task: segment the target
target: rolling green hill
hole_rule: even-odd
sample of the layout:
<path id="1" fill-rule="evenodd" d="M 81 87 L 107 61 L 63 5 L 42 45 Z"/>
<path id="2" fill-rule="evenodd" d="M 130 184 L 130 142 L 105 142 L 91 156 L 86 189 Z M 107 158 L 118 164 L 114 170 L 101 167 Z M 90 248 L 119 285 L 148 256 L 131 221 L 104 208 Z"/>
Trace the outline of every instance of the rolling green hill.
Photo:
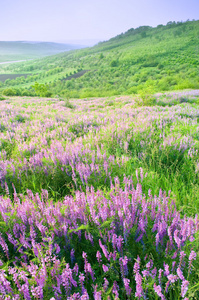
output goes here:
<path id="1" fill-rule="evenodd" d="M 9 65 L 0 67 L 0 73 L 8 78 L 0 82 L 2 92 L 5 94 L 32 95 L 36 94 L 41 96 L 50 95 L 59 95 L 65 97 L 79 97 L 108 96 L 120 94 L 151 93 L 163 91 L 199 88 L 199 21 L 189 21 L 185 22 L 168 22 L 165 26 L 159 25 L 155 28 L 148 26 L 144 26 L 134 29 L 133 28 L 105 42 L 102 42 L 91 48 L 70 51 L 38 60 Z M 24 75 L 15 79 L 9 79 L 11 74 Z M 38 83 L 34 89 L 35 82 Z"/>

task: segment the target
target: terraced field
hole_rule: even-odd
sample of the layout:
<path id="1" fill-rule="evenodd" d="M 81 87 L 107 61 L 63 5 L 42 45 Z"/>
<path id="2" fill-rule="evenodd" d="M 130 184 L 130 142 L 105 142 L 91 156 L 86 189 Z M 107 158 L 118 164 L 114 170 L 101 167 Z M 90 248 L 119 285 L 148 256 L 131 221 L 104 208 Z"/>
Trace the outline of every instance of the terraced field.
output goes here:
<path id="1" fill-rule="evenodd" d="M 4 82 L 8 79 L 13 80 L 11 79 L 16 79 L 18 77 L 22 77 L 22 75 L 25 79 L 29 74 L 0 74 L 0 81 L 3 82 Z"/>

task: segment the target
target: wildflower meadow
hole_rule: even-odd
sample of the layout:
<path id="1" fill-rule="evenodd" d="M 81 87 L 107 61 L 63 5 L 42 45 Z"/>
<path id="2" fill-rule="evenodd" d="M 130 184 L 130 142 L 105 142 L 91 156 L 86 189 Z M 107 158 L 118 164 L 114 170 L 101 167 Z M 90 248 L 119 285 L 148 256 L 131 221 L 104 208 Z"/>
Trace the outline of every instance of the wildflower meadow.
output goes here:
<path id="1" fill-rule="evenodd" d="M 158 94 L 140 99 L 138 96 L 124 96 L 75 100 L 17 97 L 6 98 L 0 102 L 0 299 L 4 300 L 34 299 L 59 300 L 63 299 L 86 300 L 143 299 L 156 300 L 199 299 L 199 152 L 199 90 Z"/>

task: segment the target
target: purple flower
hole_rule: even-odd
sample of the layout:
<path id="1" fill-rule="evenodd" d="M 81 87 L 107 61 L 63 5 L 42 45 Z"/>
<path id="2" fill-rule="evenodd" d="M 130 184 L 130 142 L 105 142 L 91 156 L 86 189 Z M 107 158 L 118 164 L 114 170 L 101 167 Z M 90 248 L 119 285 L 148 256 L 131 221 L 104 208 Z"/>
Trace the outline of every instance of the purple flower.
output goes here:
<path id="1" fill-rule="evenodd" d="M 8 293 L 12 293 L 13 291 L 11 287 L 11 283 L 6 279 L 6 275 L 4 270 L 0 269 L 0 292 L 3 294 L 7 292 Z"/>
<path id="2" fill-rule="evenodd" d="M 128 259 L 126 255 L 124 258 L 120 258 L 119 261 L 121 273 L 123 278 L 127 275 L 128 275 L 128 269 L 127 265 L 128 263 Z"/>
<path id="3" fill-rule="evenodd" d="M 73 269 L 73 271 L 76 275 L 77 276 L 79 271 L 79 267 L 77 263 L 76 263 Z"/>
<path id="4" fill-rule="evenodd" d="M 182 270 L 178 267 L 177 269 L 177 273 L 178 277 L 182 280 L 184 280 L 184 278 Z"/>
<path id="5" fill-rule="evenodd" d="M 161 300 L 165 300 L 166 299 L 164 295 L 162 294 L 162 290 L 160 285 L 157 286 L 155 282 L 154 284 L 154 290 L 161 299 Z"/>
<path id="6" fill-rule="evenodd" d="M 192 264 L 193 260 L 196 260 L 196 253 L 192 250 L 189 256 L 189 262 L 188 273 L 192 272 L 191 271 Z"/>
<path id="7" fill-rule="evenodd" d="M 142 285 L 142 277 L 139 272 L 140 268 L 140 259 L 138 255 L 136 263 L 134 265 L 133 272 L 134 270 L 136 285 L 136 291 L 135 296 L 139 298 L 139 299 L 144 295 Z"/>
<path id="8" fill-rule="evenodd" d="M 171 274 L 167 276 L 168 279 L 171 283 L 175 283 L 178 279 L 177 275 L 176 275 Z"/>
<path id="9" fill-rule="evenodd" d="M 135 296 L 139 298 L 140 299 L 143 295 L 142 280 L 142 276 L 138 273 L 135 274 L 136 287 L 136 291 Z"/>
<path id="10" fill-rule="evenodd" d="M 86 273 L 90 273 L 91 277 L 94 283 L 95 279 L 94 274 L 94 272 L 92 268 L 90 263 L 86 262 L 88 263 L 85 263 L 84 269 Z"/>
<path id="11" fill-rule="evenodd" d="M 141 261 L 139 256 L 138 255 L 136 262 L 135 262 L 133 270 L 136 275 L 137 271 L 138 273 L 140 269 L 140 261 Z"/>
<path id="12" fill-rule="evenodd" d="M 101 257 L 102 257 L 100 252 L 98 251 L 97 251 L 96 255 L 99 265 L 101 262 Z"/>
<path id="13" fill-rule="evenodd" d="M 189 281 L 185 280 L 182 281 L 181 290 L 181 295 L 184 299 L 184 297 L 188 289 Z"/>
<path id="14" fill-rule="evenodd" d="M 149 276 L 150 274 L 151 273 L 147 270 L 143 270 L 142 273 L 143 277 L 145 277 L 145 278 Z"/>
<path id="15" fill-rule="evenodd" d="M 38 287 L 31 287 L 31 290 L 32 296 L 36 298 L 37 299 L 43 299 L 43 288 L 40 286 L 36 286 Z"/>
<path id="16" fill-rule="evenodd" d="M 105 257 L 109 260 L 109 254 L 106 248 L 107 247 L 103 245 L 100 239 L 99 240 L 99 244 L 102 250 Z"/>
<path id="17" fill-rule="evenodd" d="M 122 236 L 120 235 L 117 240 L 117 247 L 119 252 L 122 253 L 122 249 L 124 240 Z"/>
<path id="18" fill-rule="evenodd" d="M 123 281 L 127 296 L 130 296 L 131 294 L 132 289 L 129 287 L 130 281 L 129 279 L 125 278 L 123 278 Z"/>
<path id="19" fill-rule="evenodd" d="M 150 258 L 150 260 L 146 265 L 146 267 L 148 270 L 152 268 L 153 266 L 153 262 Z"/>
<path id="20" fill-rule="evenodd" d="M 191 262 L 196 259 L 196 253 L 193 251 L 192 250 L 189 256 L 189 262 Z"/>
<path id="21" fill-rule="evenodd" d="M 69 297 L 67 297 L 67 300 L 79 300 L 80 298 L 80 294 L 79 293 L 75 293 Z"/>
<path id="22" fill-rule="evenodd" d="M 107 279 L 105 278 L 104 277 L 104 282 L 103 286 L 104 292 L 106 292 L 108 288 L 109 283 Z"/>
<path id="23" fill-rule="evenodd" d="M 70 255 L 72 264 L 75 260 L 75 251 L 76 250 L 72 249 Z"/>
<path id="24" fill-rule="evenodd" d="M 85 290 L 83 294 L 80 298 L 80 300 L 89 300 L 89 296 L 86 290 Z"/>
<path id="25" fill-rule="evenodd" d="M 152 270 L 151 271 L 151 276 L 154 280 L 155 279 L 157 272 L 157 268 L 156 267 Z"/>
<path id="26" fill-rule="evenodd" d="M 29 290 L 29 286 L 28 282 L 24 284 L 21 286 L 20 292 L 22 292 L 24 296 L 25 299 L 27 300 L 31 300 L 31 298 Z"/>
<path id="27" fill-rule="evenodd" d="M 114 253 L 110 252 L 109 257 L 109 261 L 111 258 L 115 261 L 116 261 L 117 255 L 117 251 L 112 252 Z"/>
<path id="28" fill-rule="evenodd" d="M 82 254 L 82 256 L 85 260 L 87 258 L 87 254 L 83 251 Z"/>
<path id="29" fill-rule="evenodd" d="M 9 261 L 9 252 L 7 243 L 5 242 L 0 232 L 0 244 L 3 250 L 6 255 L 6 256 Z"/>
<path id="30" fill-rule="evenodd" d="M 62 283 L 64 287 L 67 294 L 69 293 L 69 292 L 72 288 L 72 286 L 77 287 L 77 283 L 73 278 L 72 269 L 70 268 L 68 263 L 67 262 L 66 267 L 63 271 L 61 276 L 62 280 Z"/>
<path id="31" fill-rule="evenodd" d="M 118 286 L 116 281 L 114 281 L 113 285 L 112 292 L 115 296 L 115 300 L 119 300 L 119 286 Z"/>
<path id="32" fill-rule="evenodd" d="M 102 266 L 103 270 L 105 273 L 108 272 L 109 268 L 105 265 L 103 264 Z"/>
<path id="33" fill-rule="evenodd" d="M 160 286 L 161 284 L 161 279 L 163 271 L 162 269 L 159 269 L 158 273 L 159 273 L 158 277 L 159 281 Z"/>
<path id="34" fill-rule="evenodd" d="M 84 293 L 85 289 L 84 287 L 84 283 L 85 277 L 83 273 L 80 273 L 79 277 L 79 281 L 81 286 L 82 293 Z"/>
<path id="35" fill-rule="evenodd" d="M 98 285 L 95 285 L 94 292 L 94 300 L 101 300 L 101 297 L 102 291 L 97 291 L 97 289 Z"/>
<path id="36" fill-rule="evenodd" d="M 164 264 L 164 271 L 165 269 L 164 275 L 167 276 L 170 274 L 169 267 L 169 265 L 168 264 Z"/>
<path id="37" fill-rule="evenodd" d="M 112 242 L 114 250 L 116 249 L 117 241 L 117 235 L 114 233 L 112 237 Z"/>
<path id="38" fill-rule="evenodd" d="M 172 264 L 172 271 L 170 272 L 173 272 L 176 264 L 176 261 L 173 261 Z"/>
<path id="39" fill-rule="evenodd" d="M 180 258 L 179 267 L 181 267 L 183 260 L 186 255 L 184 251 L 181 251 L 180 254 Z"/>

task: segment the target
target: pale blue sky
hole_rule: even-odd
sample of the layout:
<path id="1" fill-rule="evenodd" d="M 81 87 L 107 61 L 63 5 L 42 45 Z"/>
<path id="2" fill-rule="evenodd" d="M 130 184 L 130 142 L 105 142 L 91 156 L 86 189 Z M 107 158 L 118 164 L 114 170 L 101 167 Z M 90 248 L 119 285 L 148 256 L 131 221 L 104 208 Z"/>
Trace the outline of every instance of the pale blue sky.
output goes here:
<path id="1" fill-rule="evenodd" d="M 135 28 L 144 25 L 155 26 L 159 24 L 165 24 L 169 21 L 185 21 L 188 19 L 199 19 L 199 0 L 119 0 L 28 0 L 0 0 L 0 41 L 30 40 L 35 41 L 76 42 L 88 40 L 106 40 L 131 28 Z"/>

